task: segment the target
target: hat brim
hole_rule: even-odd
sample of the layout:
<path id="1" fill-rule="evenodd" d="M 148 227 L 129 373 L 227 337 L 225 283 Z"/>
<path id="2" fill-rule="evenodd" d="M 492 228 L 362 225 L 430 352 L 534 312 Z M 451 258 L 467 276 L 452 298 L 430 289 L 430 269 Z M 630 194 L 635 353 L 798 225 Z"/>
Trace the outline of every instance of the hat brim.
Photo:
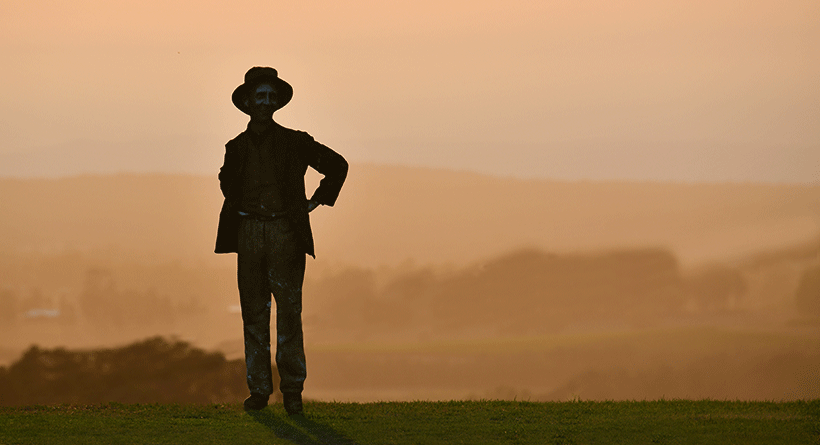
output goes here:
<path id="1" fill-rule="evenodd" d="M 277 95 L 277 106 L 274 111 L 280 109 L 289 103 L 293 95 L 293 89 L 291 85 L 277 76 L 263 76 L 250 83 L 244 83 L 238 86 L 232 94 L 232 102 L 239 110 L 246 114 L 251 114 L 245 105 L 245 101 L 248 97 L 250 90 L 258 85 L 265 83 L 270 84 L 276 89 Z"/>

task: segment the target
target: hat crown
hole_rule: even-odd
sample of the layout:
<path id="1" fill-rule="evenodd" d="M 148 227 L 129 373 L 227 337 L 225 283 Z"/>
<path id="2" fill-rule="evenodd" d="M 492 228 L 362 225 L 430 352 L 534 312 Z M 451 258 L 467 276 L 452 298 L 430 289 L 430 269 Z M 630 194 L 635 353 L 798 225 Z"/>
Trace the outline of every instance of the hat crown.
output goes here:
<path id="1" fill-rule="evenodd" d="M 278 77 L 278 73 L 274 68 L 268 67 L 253 67 L 247 71 L 244 78 L 246 84 L 252 83 L 258 79 L 273 77 Z"/>

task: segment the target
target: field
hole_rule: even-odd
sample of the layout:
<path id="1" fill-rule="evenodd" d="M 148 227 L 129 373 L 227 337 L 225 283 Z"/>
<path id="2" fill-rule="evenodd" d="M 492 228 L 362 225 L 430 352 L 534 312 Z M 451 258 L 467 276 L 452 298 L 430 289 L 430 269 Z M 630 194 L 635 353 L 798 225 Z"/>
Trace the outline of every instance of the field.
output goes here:
<path id="1" fill-rule="evenodd" d="M 775 402 L 750 402 L 662 400 L 658 401 L 537 403 L 517 401 L 401 402 L 356 404 L 319 402 L 305 403 L 306 418 L 289 418 L 279 404 L 257 412 L 245 413 L 239 404 L 189 405 L 107 405 L 0 408 L 0 444 L 132 444 L 155 443 L 193 444 L 227 443 L 282 444 L 533 444 L 688 444 L 820 444 L 820 401 Z"/>

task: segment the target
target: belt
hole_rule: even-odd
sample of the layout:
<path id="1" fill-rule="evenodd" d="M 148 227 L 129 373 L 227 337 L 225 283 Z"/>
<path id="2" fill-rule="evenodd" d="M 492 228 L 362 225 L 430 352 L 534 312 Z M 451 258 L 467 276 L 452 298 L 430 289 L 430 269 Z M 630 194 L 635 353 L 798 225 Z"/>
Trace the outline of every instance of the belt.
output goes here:
<path id="1" fill-rule="evenodd" d="M 240 211 L 237 213 L 243 218 L 252 219 L 258 221 L 272 221 L 280 218 L 285 216 L 288 213 L 284 211 L 280 212 L 275 212 L 270 215 L 264 215 L 256 213 L 251 213 Z"/>

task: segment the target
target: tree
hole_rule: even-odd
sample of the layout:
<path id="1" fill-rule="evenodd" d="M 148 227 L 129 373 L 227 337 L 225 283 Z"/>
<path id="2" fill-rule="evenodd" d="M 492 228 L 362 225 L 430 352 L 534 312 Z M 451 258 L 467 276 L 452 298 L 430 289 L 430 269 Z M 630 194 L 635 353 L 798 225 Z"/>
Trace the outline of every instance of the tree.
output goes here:
<path id="1" fill-rule="evenodd" d="M 228 361 L 221 353 L 207 352 L 182 341 L 169 341 L 158 336 L 119 348 L 72 351 L 61 348 L 45 349 L 33 346 L 26 351 L 20 359 L 7 368 L 0 367 L 0 404 L 5 406 L 61 403 L 88 404 L 112 402 L 131 403 L 235 403 L 247 395 L 245 364 L 241 359 Z M 277 373 L 274 367 L 274 385 L 278 386 Z M 276 399 L 281 400 L 281 394 L 275 394 Z"/>

